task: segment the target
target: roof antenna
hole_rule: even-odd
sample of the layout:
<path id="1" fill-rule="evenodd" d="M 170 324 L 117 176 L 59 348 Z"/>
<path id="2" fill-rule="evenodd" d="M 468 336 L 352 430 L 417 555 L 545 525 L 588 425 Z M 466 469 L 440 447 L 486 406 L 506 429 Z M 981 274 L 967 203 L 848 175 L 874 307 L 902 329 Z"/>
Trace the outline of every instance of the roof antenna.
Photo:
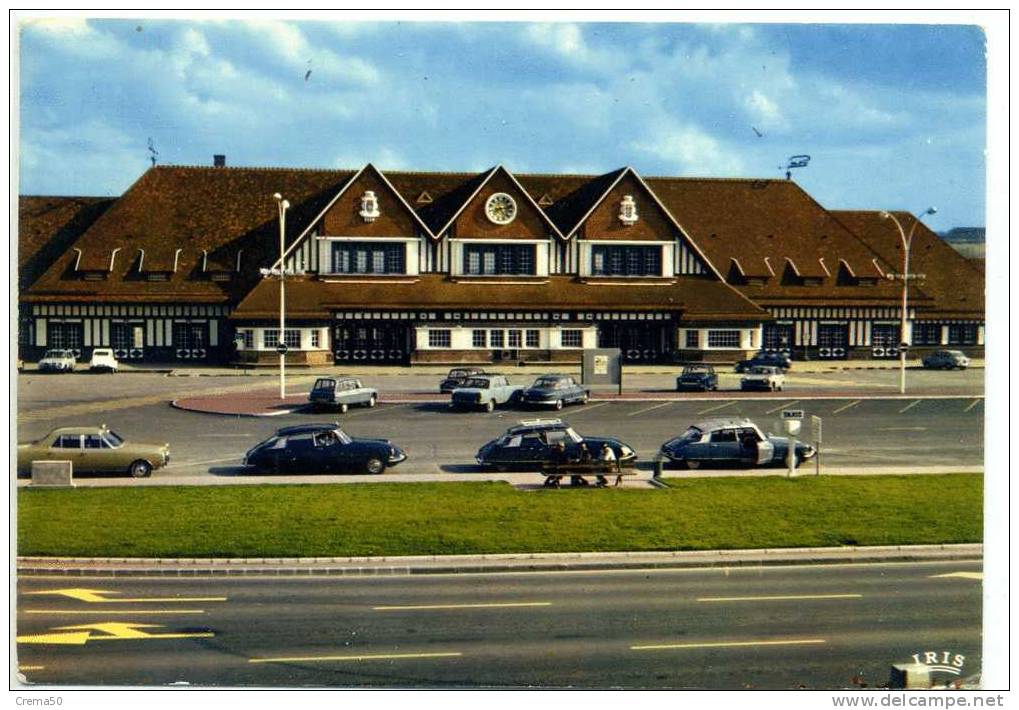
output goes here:
<path id="1" fill-rule="evenodd" d="M 784 167 L 780 165 L 779 170 L 785 170 L 785 176 L 787 180 L 791 180 L 792 169 L 800 168 L 804 168 L 808 166 L 811 156 L 804 154 L 791 156 L 788 160 L 787 163 Z"/>
<path id="2" fill-rule="evenodd" d="M 150 154 L 150 160 L 153 168 L 154 166 L 155 168 L 159 154 L 155 148 L 153 139 L 150 136 L 148 139 L 148 150 Z"/>

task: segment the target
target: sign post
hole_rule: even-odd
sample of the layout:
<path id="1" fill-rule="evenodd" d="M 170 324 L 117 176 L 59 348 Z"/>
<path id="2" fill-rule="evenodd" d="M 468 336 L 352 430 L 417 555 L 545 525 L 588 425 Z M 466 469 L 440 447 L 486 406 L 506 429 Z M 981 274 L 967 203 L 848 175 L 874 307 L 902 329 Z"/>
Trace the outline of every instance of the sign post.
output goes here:
<path id="1" fill-rule="evenodd" d="M 822 419 L 815 415 L 811 415 L 811 438 L 816 451 L 815 458 L 815 475 L 819 476 L 821 469 L 822 441 L 823 432 L 822 431 Z"/>

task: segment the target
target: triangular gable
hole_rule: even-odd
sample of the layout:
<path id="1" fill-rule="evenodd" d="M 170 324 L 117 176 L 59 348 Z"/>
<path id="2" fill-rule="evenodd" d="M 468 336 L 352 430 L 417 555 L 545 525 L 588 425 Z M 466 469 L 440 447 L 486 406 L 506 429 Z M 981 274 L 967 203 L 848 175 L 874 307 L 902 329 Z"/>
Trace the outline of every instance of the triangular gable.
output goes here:
<path id="1" fill-rule="evenodd" d="M 337 193 L 286 249 L 283 256 L 283 261 L 293 254 L 304 242 L 323 219 L 351 186 L 355 185 L 364 173 L 370 172 L 377 176 L 384 185 L 404 208 L 413 221 L 419 226 L 426 235 L 434 238 L 435 236 L 418 214 L 407 202 L 400 192 L 396 190 L 383 173 L 372 164 L 368 163 L 354 174 L 340 189 Z M 277 259 L 273 264 L 273 268 L 279 268 L 281 260 Z"/>
<path id="2" fill-rule="evenodd" d="M 537 213 L 541 219 L 553 232 L 561 238 L 565 238 L 562 232 L 513 175 L 500 164 L 492 168 L 479 182 L 477 186 L 448 219 L 441 229 L 436 230 L 434 234 L 442 236 L 450 228 L 496 174 L 505 175 Z"/>

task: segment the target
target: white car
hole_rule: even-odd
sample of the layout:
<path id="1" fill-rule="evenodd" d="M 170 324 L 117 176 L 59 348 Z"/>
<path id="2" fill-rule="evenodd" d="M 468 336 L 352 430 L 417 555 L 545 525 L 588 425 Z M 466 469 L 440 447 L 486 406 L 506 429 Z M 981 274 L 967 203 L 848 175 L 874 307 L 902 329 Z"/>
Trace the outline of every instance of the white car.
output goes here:
<path id="1" fill-rule="evenodd" d="M 755 365 L 750 368 L 741 379 L 741 390 L 757 390 L 780 391 L 784 388 L 785 381 L 785 377 L 780 368 L 772 366 Z"/>
<path id="2" fill-rule="evenodd" d="M 91 357 L 89 368 L 92 372 L 105 371 L 115 373 L 118 371 L 118 362 L 112 349 L 104 348 L 98 348 L 93 350 Z"/>
<path id="3" fill-rule="evenodd" d="M 74 370 L 76 359 L 72 351 L 63 349 L 50 349 L 45 352 L 44 357 L 38 362 L 38 370 L 41 372 L 71 372 Z"/>

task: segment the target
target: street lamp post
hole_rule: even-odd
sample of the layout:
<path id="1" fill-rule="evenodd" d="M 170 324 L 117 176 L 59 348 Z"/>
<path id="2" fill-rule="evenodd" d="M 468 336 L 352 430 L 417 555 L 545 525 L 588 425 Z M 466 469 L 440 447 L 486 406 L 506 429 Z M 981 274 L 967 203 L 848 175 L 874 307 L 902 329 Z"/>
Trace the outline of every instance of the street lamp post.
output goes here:
<path id="1" fill-rule="evenodd" d="M 899 232 L 903 247 L 903 273 L 891 276 L 902 280 L 902 296 L 899 352 L 900 352 L 900 394 L 905 394 L 906 372 L 906 350 L 908 346 L 907 335 L 908 283 L 911 277 L 909 270 L 911 241 L 916 227 L 925 216 L 935 214 L 938 210 L 934 207 L 930 207 L 916 215 L 907 235 L 901 223 L 891 212 L 885 211 L 881 212 L 881 218 L 892 220 Z"/>
<path id="2" fill-rule="evenodd" d="M 286 356 L 285 331 L 285 268 L 284 264 L 285 244 L 285 222 L 286 212 L 290 205 L 288 201 L 284 199 L 280 193 L 275 193 L 273 196 L 277 203 L 279 222 L 280 255 L 279 266 L 279 298 L 280 302 L 279 319 L 279 336 L 277 350 L 279 354 L 280 400 L 285 399 L 285 360 Z"/>

